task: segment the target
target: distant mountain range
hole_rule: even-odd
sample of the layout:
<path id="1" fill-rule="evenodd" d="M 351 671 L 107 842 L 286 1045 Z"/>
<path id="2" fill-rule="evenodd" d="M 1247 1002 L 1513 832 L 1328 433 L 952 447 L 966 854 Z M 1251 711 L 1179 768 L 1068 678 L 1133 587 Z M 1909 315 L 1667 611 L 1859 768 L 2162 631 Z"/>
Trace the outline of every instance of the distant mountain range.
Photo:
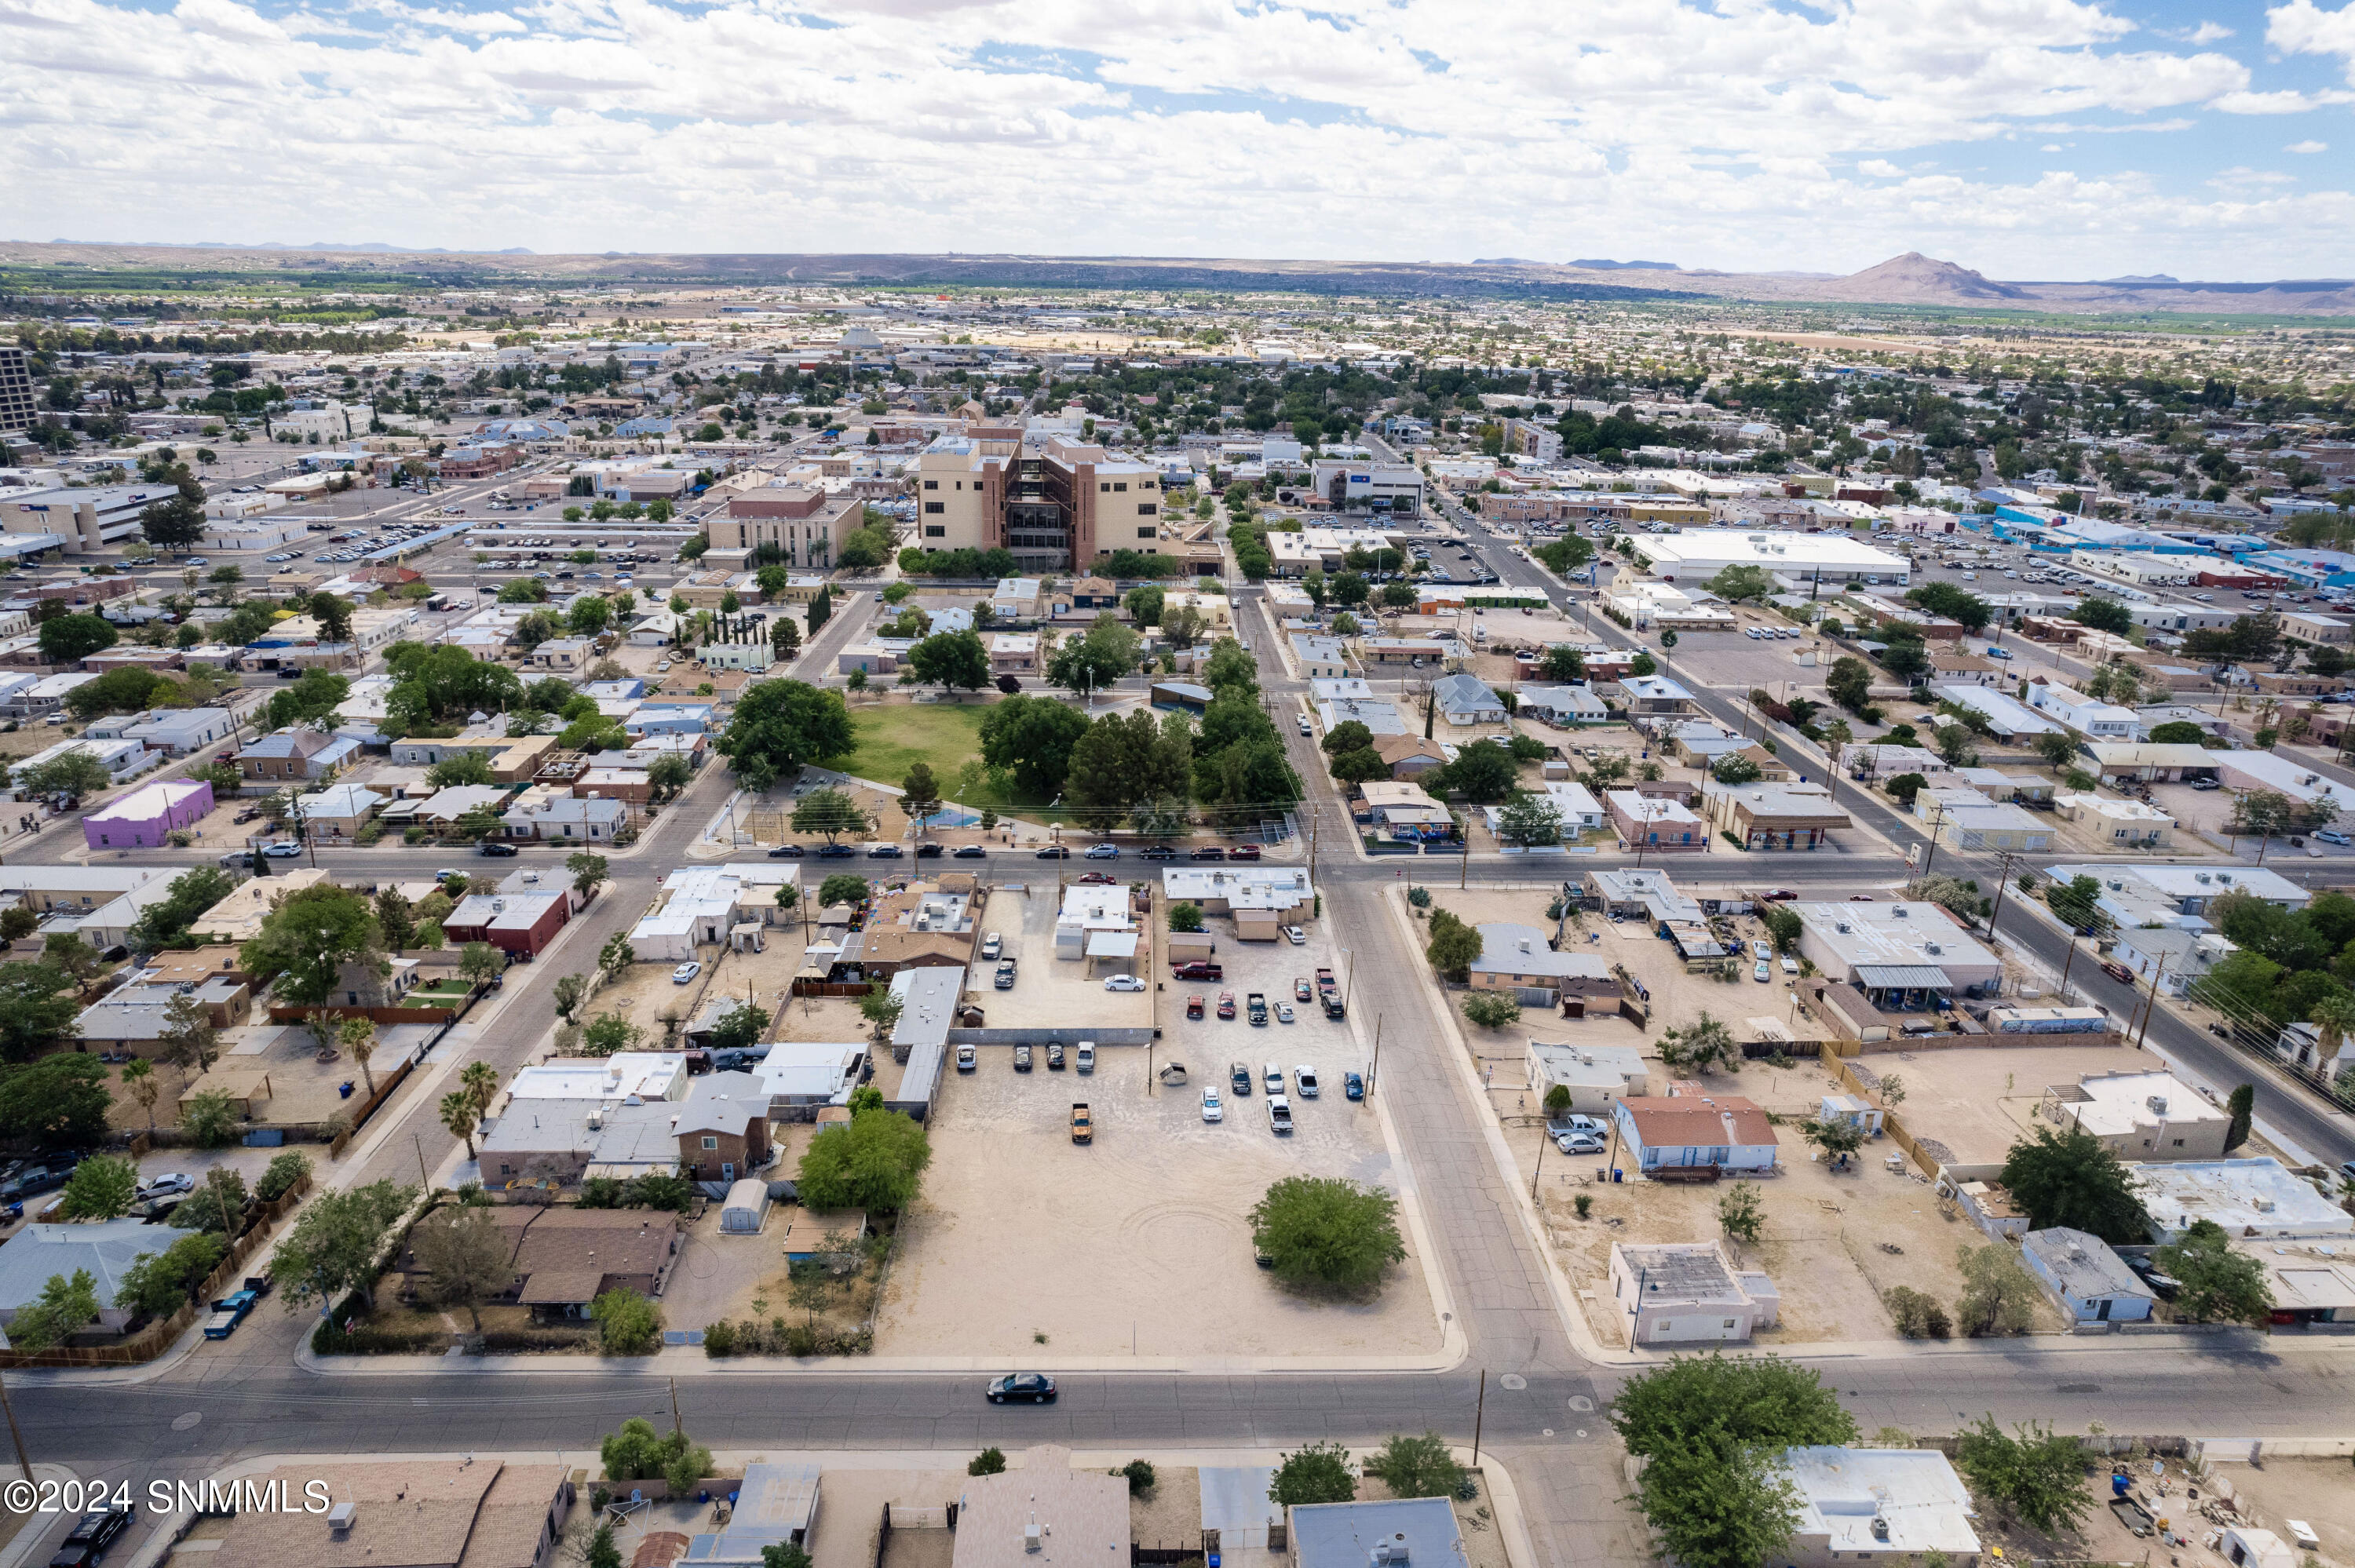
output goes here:
<path id="1" fill-rule="evenodd" d="M 498 251 L 405 250 L 384 244 L 126 246 L 60 242 L 0 242 L 0 265 L 93 269 L 321 270 L 409 274 L 436 281 L 762 284 L 814 283 L 1306 291 L 1311 293 L 1631 301 L 1703 297 L 1753 301 L 2041 311 L 2066 313 L 2183 313 L 2355 315 L 2355 279 L 2289 280 L 2261 282 L 2185 281 L 2161 273 L 2086 281 L 1993 280 L 1958 264 L 1909 252 L 1849 275 L 1689 270 L 1665 262 L 1585 260 L 1561 264 L 1508 258 L 1456 263 L 979 254 L 667 254 L 539 255 L 521 247 Z"/>

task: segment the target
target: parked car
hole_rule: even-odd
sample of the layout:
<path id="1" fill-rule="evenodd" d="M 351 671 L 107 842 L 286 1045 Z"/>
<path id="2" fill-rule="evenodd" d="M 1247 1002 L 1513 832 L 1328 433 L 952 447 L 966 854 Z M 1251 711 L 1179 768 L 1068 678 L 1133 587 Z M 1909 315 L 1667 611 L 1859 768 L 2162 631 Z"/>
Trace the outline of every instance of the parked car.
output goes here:
<path id="1" fill-rule="evenodd" d="M 1305 977 L 1295 977 L 1294 984 L 1294 994 L 1295 1000 L 1304 1001 L 1312 1000 L 1313 994 L 1309 980 Z"/>
<path id="2" fill-rule="evenodd" d="M 1119 858 L 1121 853 L 1118 847 L 1110 843 L 1100 843 L 1090 847 L 1084 853 L 1084 858 L 1094 860 L 1108 860 Z"/>
<path id="3" fill-rule="evenodd" d="M 1770 981 L 1772 967 L 1767 959 L 1760 959 L 1753 964 L 1753 980 L 1762 983 Z"/>
<path id="4" fill-rule="evenodd" d="M 1271 1061 L 1263 1064 L 1262 1073 L 1263 1085 L 1270 1095 L 1279 1095 L 1284 1092 L 1285 1085 L 1284 1075 L 1280 1065 Z"/>
<path id="5" fill-rule="evenodd" d="M 1344 1086 L 1345 1098 L 1353 1101 L 1363 1100 L 1365 1090 L 1363 1075 L 1351 1070 L 1344 1074 Z"/>
<path id="6" fill-rule="evenodd" d="M 1091 872 L 1082 874 L 1075 879 L 1076 884 L 1092 885 L 1115 885 L 1118 878 L 1107 873 Z"/>
<path id="7" fill-rule="evenodd" d="M 1179 980 L 1198 980 L 1216 981 L 1223 979 L 1222 964 L 1210 960 L 1194 959 L 1173 965 L 1173 978 Z"/>
<path id="8" fill-rule="evenodd" d="M 699 961 L 689 960 L 680 964 L 675 968 L 672 977 L 675 984 L 684 985 L 689 983 L 700 973 L 702 967 Z"/>
<path id="9" fill-rule="evenodd" d="M 1141 853 L 1143 858 L 1153 861 L 1170 861 L 1178 858 L 1178 851 L 1172 846 L 1166 844 L 1155 844 L 1146 847 Z"/>
<path id="10" fill-rule="evenodd" d="M 1284 1024 L 1292 1024 L 1297 1020 L 1294 1007 L 1288 1002 L 1279 1001 L 1275 1007 L 1275 1012 L 1278 1022 Z"/>
<path id="11" fill-rule="evenodd" d="M 1060 1071 L 1066 1068 L 1066 1054 L 1065 1048 L 1060 1043 L 1050 1043 L 1046 1049 L 1048 1069 L 1051 1071 Z"/>
<path id="12" fill-rule="evenodd" d="M 1221 861 L 1227 859 L 1227 852 L 1224 846 L 1200 846 L 1190 852 L 1189 858 L 1199 861 Z"/>
<path id="13" fill-rule="evenodd" d="M 2355 838 L 2342 831 L 2331 828 L 2318 829 L 2310 835 L 2320 842 L 2344 847 L 2355 844 Z"/>
<path id="14" fill-rule="evenodd" d="M 852 846 L 837 843 L 829 843 L 817 850 L 816 858 L 852 858 L 858 853 Z"/>
<path id="15" fill-rule="evenodd" d="M 1205 998 L 1199 993 L 1188 996 L 1186 1006 L 1186 1016 L 1190 1019 L 1201 1019 L 1205 1014 Z"/>
<path id="16" fill-rule="evenodd" d="M 1000 957 L 1002 949 L 1002 938 L 1000 934 L 993 931 L 986 934 L 981 947 L 981 956 L 984 960 L 993 961 Z"/>
<path id="17" fill-rule="evenodd" d="M 987 851 L 985 847 L 977 844 L 969 844 L 957 847 L 953 853 L 954 858 L 986 858 Z"/>
<path id="18" fill-rule="evenodd" d="M 280 840 L 263 846 L 262 854 L 273 858 L 289 858 L 299 857 L 303 853 L 302 845 L 298 842 Z"/>
<path id="19" fill-rule="evenodd" d="M 1104 989 L 1109 991 L 1123 992 L 1142 992 L 1147 990 L 1146 982 L 1137 976 L 1124 974 L 1109 977 L 1104 983 Z"/>
<path id="20" fill-rule="evenodd" d="M 1022 1073 L 1029 1073 L 1033 1067 L 1032 1047 L 1028 1044 L 1020 1044 L 1015 1047 L 1013 1065 L 1016 1072 Z"/>
<path id="21" fill-rule="evenodd" d="M 1287 925 L 1282 927 L 1286 938 L 1291 944 L 1296 946 L 1305 945 L 1305 930 L 1299 925 Z"/>
<path id="22" fill-rule="evenodd" d="M 928 842 L 919 845 L 915 851 L 916 858 L 940 858 L 945 855 L 945 847 L 936 842 Z"/>
<path id="23" fill-rule="evenodd" d="M 1295 1077 L 1297 1092 L 1302 1099 L 1319 1097 L 1319 1083 L 1315 1068 L 1303 1065 L 1295 1068 Z"/>
<path id="24" fill-rule="evenodd" d="M 512 858 L 520 854 L 517 845 L 495 840 L 485 839 L 477 843 L 477 853 L 479 856 L 490 858 Z"/>
<path id="25" fill-rule="evenodd" d="M 1074 1049 L 1074 1065 L 1077 1072 L 1083 1075 L 1092 1075 L 1095 1066 L 1096 1057 L 1094 1044 L 1091 1042 L 1080 1042 Z"/>
<path id="26" fill-rule="evenodd" d="M 1262 859 L 1261 846 L 1254 844 L 1232 846 L 1228 852 L 1228 858 L 1238 861 L 1256 862 Z"/>
<path id="27" fill-rule="evenodd" d="M 994 989 L 1003 991 L 1014 989 L 1017 977 L 1017 967 L 1015 959 L 1009 957 L 999 959 L 994 976 Z"/>
<path id="28" fill-rule="evenodd" d="M 1297 721 L 1298 733 L 1304 736 L 1311 736 L 1313 733 L 1312 722 L 1305 713 L 1297 715 Z"/>
<path id="29" fill-rule="evenodd" d="M 1770 889 L 1759 895 L 1760 902 L 1785 902 L 1796 900 L 1798 895 L 1795 890 L 1785 888 Z"/>
<path id="30" fill-rule="evenodd" d="M 1276 1136 L 1288 1136 L 1293 1132 L 1294 1127 L 1289 1102 L 1280 1095 L 1272 1095 L 1266 1105 L 1272 1133 Z"/>
<path id="31" fill-rule="evenodd" d="M 894 844 L 873 844 L 867 851 L 867 857 L 875 859 L 901 858 L 902 853 L 900 846 Z"/>
<path id="32" fill-rule="evenodd" d="M 136 1511 L 134 1506 L 120 1510 L 111 1509 L 84 1515 L 62 1542 L 49 1561 L 50 1568 L 91 1568 L 101 1562 L 111 1545 L 129 1529 Z"/>
<path id="33" fill-rule="evenodd" d="M 1037 851 L 1035 858 L 1043 859 L 1063 860 L 1071 858 L 1071 851 L 1065 846 L 1050 846 Z"/>
<path id="34" fill-rule="evenodd" d="M 768 858 L 803 858 L 806 853 L 805 846 L 798 844 L 783 844 L 770 848 L 767 852 Z"/>
<path id="35" fill-rule="evenodd" d="M 1249 1097 L 1252 1091 L 1252 1078 L 1247 1065 L 1241 1062 L 1232 1062 L 1229 1070 L 1230 1082 L 1233 1092 L 1238 1097 Z"/>
<path id="36" fill-rule="evenodd" d="M 2122 963 L 2113 959 L 2103 961 L 2100 965 L 2101 970 L 2110 978 L 2120 982 L 2131 985 L 2135 983 L 2135 973 Z"/>
<path id="37" fill-rule="evenodd" d="M 1564 1131 L 1554 1135 L 1554 1141 L 1559 1150 L 1564 1155 L 1583 1155 L 1603 1153 L 1605 1148 L 1604 1141 L 1589 1133 Z"/>
<path id="38" fill-rule="evenodd" d="M 1222 991 L 1219 997 L 1217 1006 L 1217 1016 L 1222 1020 L 1232 1020 L 1238 1016 L 1236 999 L 1232 991 Z"/>
<path id="39" fill-rule="evenodd" d="M 1208 1123 L 1217 1123 L 1222 1121 L 1222 1105 L 1219 1092 L 1215 1086 L 1206 1086 L 1202 1092 L 1201 1115 L 1202 1120 Z"/>
<path id="40" fill-rule="evenodd" d="M 191 1192 L 197 1185 L 193 1177 L 185 1173 L 173 1172 L 158 1175 L 140 1183 L 135 1190 L 137 1199 L 146 1200 L 166 1195 Z"/>
<path id="41" fill-rule="evenodd" d="M 990 1403 L 1000 1404 L 1011 1402 L 1055 1403 L 1058 1390 L 1052 1378 L 1039 1373 L 1018 1372 L 996 1378 L 987 1386 L 987 1398 Z"/>

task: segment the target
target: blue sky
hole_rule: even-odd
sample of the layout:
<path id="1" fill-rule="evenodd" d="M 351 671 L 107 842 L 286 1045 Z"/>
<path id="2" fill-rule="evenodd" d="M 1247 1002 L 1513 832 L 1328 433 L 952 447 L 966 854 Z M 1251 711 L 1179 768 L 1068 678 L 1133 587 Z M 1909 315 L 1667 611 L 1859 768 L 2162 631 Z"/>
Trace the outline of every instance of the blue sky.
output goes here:
<path id="1" fill-rule="evenodd" d="M 1263 0 L 884 0 L 859 5 L 826 0 L 531 0 L 503 5 L 322 0 L 4 0 L 0 51 L 14 62 L 0 197 L 10 238 L 386 243 L 534 250 L 937 250 L 1420 260 L 1637 256 L 1705 267 L 1845 272 L 1914 249 L 2006 278 L 2081 278 L 2146 272 L 2232 280 L 2355 274 L 2355 0 L 2126 5 L 2061 0 L 1878 0 L 1873 4 L 1331 0 L 1312 8 Z"/>

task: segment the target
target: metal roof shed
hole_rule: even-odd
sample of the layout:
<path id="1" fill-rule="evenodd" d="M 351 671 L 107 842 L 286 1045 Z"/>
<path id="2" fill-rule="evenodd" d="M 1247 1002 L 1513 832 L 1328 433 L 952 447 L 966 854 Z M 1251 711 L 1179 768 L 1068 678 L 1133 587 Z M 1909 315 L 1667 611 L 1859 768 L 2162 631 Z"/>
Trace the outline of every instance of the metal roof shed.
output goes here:
<path id="1" fill-rule="evenodd" d="M 720 1228 L 724 1234 L 757 1234 L 762 1228 L 769 1204 L 767 1183 L 760 1180 L 747 1178 L 739 1180 L 730 1186 L 725 1200 Z"/>

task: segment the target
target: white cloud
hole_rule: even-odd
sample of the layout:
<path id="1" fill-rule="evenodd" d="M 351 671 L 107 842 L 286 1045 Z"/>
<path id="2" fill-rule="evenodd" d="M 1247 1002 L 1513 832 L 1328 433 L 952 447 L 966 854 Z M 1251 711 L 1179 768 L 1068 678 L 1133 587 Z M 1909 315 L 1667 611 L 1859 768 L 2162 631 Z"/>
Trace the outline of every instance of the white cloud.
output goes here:
<path id="1" fill-rule="evenodd" d="M 2298 154 L 2316 154 L 2328 151 L 2328 144 L 2319 141 L 2307 140 L 2286 145 L 2284 150 L 2289 153 Z"/>
<path id="2" fill-rule="evenodd" d="M 503 8 L 328 0 L 284 12 L 252 0 L 0 0 L 0 57 L 10 60 L 11 156 L 0 167 L 0 207 L 20 236 L 299 241 L 326 235 L 416 244 L 565 250 L 968 250 L 1353 256 L 1592 255 L 1596 233 L 1696 265 L 1859 267 L 1916 244 L 2010 276 L 2048 274 L 2056 241 L 2089 270 L 2199 270 L 2222 249 L 2260 272 L 2313 269 L 2355 242 L 2355 215 L 2344 192 L 2281 197 L 2254 218 L 2244 175 L 2212 200 L 2170 161 L 2095 180 L 2035 172 L 2005 137 L 2187 131 L 2198 109 L 2283 113 L 2325 98 L 2275 90 L 2198 27 L 2179 48 L 2079 0 L 1899 0 L 1798 9 L 1740 0 L 1592 0 L 1585 7 L 1498 0 L 1475 26 L 1447 0 L 514 0 Z M 2268 14 L 2276 48 L 2319 48 L 2347 16 L 2296 0 Z M 1923 150 L 1981 143 L 1994 173 L 1908 175 L 1955 163 Z M 1445 227 L 1368 223 L 1403 206 Z M 1051 59 L 1026 44 L 1064 40 Z"/>
<path id="3" fill-rule="evenodd" d="M 2178 36 L 2185 41 L 2196 46 L 2202 46 L 2235 37 L 2235 30 L 2212 21 L 2202 21 L 2197 27 Z"/>
<path id="4" fill-rule="evenodd" d="M 2307 0 L 2291 0 L 2286 4 L 2267 9 L 2267 42 L 2275 48 L 2292 53 L 2337 54 L 2349 61 L 2350 75 L 2355 77 L 2355 5 L 2342 5 L 2338 11 L 2325 11 Z"/>
<path id="5" fill-rule="evenodd" d="M 2238 90 L 2223 94 L 2210 102 L 2208 107 L 2223 112 L 2248 115 L 2273 115 L 2307 112 L 2322 107 L 2355 101 L 2355 93 L 2328 90 L 2304 94 L 2296 90 L 2261 91 Z"/>

